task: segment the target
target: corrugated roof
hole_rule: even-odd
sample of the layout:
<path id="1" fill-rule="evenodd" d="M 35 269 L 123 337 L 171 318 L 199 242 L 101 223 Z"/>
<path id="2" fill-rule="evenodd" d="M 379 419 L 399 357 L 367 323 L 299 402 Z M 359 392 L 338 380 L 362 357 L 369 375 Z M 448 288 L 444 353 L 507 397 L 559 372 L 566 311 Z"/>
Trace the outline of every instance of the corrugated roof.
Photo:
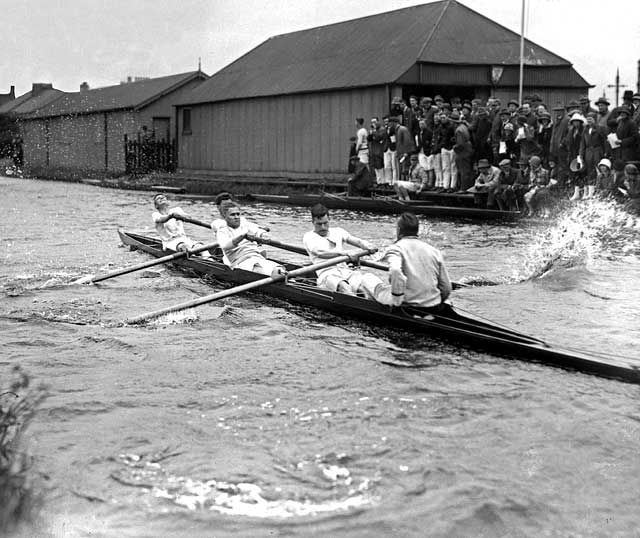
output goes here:
<path id="1" fill-rule="evenodd" d="M 84 92 L 67 93 L 61 98 L 29 115 L 29 118 L 51 117 L 56 116 L 82 114 L 127 109 L 137 109 L 149 103 L 170 91 L 199 76 L 207 77 L 198 70 L 185 73 L 154 78 L 84 91 Z"/>
<path id="2" fill-rule="evenodd" d="M 53 101 L 63 95 L 65 95 L 63 91 L 51 88 L 44 90 L 32 98 L 33 92 L 30 91 L 5 104 L 0 107 L 0 114 L 6 114 L 8 113 L 18 115 L 28 114 L 31 113 Z"/>
<path id="3" fill-rule="evenodd" d="M 416 62 L 427 62 L 494 65 L 519 64 L 519 35 L 472 10 L 454 0 L 441 0 L 436 2 L 401 9 L 380 14 L 282 35 L 271 38 L 221 70 L 193 91 L 181 104 L 192 104 L 273 95 L 379 85 L 393 83 Z M 542 66 L 571 65 L 566 60 L 527 40 L 526 41 L 527 64 Z"/>

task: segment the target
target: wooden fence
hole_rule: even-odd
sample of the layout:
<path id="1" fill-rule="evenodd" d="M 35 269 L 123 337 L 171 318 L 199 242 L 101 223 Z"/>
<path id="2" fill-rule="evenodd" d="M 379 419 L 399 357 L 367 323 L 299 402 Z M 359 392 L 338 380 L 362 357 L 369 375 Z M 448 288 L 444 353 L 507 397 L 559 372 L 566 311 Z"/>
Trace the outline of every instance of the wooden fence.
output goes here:
<path id="1" fill-rule="evenodd" d="M 177 154 L 175 141 L 156 140 L 152 137 L 142 138 L 139 133 L 135 139 L 131 139 L 124 134 L 125 165 L 127 174 L 136 175 L 144 174 L 154 171 L 162 171 L 171 172 L 175 171 L 177 164 Z"/>

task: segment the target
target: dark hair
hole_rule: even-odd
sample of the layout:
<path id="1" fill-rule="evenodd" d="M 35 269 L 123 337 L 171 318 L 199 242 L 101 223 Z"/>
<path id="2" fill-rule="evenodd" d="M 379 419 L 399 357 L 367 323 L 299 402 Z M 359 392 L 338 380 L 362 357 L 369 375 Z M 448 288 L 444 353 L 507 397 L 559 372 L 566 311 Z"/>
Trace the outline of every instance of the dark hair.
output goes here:
<path id="1" fill-rule="evenodd" d="M 326 215 L 328 215 L 328 211 L 326 207 L 323 205 L 319 203 L 318 203 L 314 205 L 310 208 L 312 220 L 315 220 L 322 217 Z"/>
<path id="2" fill-rule="evenodd" d="M 165 194 L 161 193 L 160 193 L 153 195 L 153 201 L 155 205 L 155 203 L 157 198 L 160 197 L 166 197 Z"/>
<path id="3" fill-rule="evenodd" d="M 389 119 L 389 115 L 387 114 L 382 117 L 383 120 L 387 119 L 387 120 Z"/>
<path id="4" fill-rule="evenodd" d="M 356 123 L 359 125 L 363 125 L 364 123 L 364 119 L 359 117 L 360 118 L 356 118 Z"/>
<path id="5" fill-rule="evenodd" d="M 232 200 L 232 199 L 231 195 L 227 192 L 222 192 L 217 195 L 215 199 L 215 204 L 219 207 L 223 200 Z"/>
<path id="6" fill-rule="evenodd" d="M 419 229 L 419 221 L 415 214 L 408 212 L 404 212 L 406 213 L 402 213 L 397 222 L 398 226 L 398 237 L 410 236 L 418 235 Z"/>

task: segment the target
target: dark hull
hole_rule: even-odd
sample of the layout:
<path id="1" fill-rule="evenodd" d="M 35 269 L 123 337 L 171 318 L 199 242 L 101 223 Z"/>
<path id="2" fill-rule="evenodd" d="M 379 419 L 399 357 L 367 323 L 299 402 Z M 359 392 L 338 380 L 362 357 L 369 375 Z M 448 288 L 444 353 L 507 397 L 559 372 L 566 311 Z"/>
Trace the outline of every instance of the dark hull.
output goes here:
<path id="1" fill-rule="evenodd" d="M 420 215 L 447 218 L 464 218 L 484 220 L 516 220 L 522 215 L 518 212 L 483 209 L 474 207 L 444 206 L 435 205 L 431 202 L 422 200 L 403 201 L 389 197 L 345 197 L 326 193 L 317 195 L 311 194 L 288 195 L 290 196 L 277 195 L 249 194 L 249 198 L 256 201 L 309 207 L 317 203 L 321 203 L 330 209 L 340 209 L 398 214 L 407 211 Z"/>
<path id="2" fill-rule="evenodd" d="M 530 336 L 457 314 L 415 317 L 425 313 L 416 308 L 401 308 L 393 309 L 369 300 L 320 289 L 306 282 L 300 282 L 277 283 L 262 287 L 262 292 L 294 303 L 328 311 L 343 317 L 355 318 L 382 326 L 392 326 L 427 336 L 443 339 L 455 344 L 477 348 L 522 360 L 534 361 L 606 377 L 619 379 L 640 384 L 640 369 L 620 359 L 593 357 L 582 353 L 550 346 L 540 340 Z M 178 267 L 191 269 L 200 274 L 207 275 L 234 285 L 242 284 L 264 278 L 263 275 L 240 270 L 232 270 L 220 262 L 193 257 L 175 262 Z M 128 232 L 119 231 L 122 242 L 132 248 L 144 251 L 156 257 L 165 255 L 156 239 Z"/>

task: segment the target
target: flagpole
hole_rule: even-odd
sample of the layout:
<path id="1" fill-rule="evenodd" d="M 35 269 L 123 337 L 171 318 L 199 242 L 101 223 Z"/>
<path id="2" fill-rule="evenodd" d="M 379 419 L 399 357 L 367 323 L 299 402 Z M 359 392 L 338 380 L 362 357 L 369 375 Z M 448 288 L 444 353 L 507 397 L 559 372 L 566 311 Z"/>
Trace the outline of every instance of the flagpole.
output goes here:
<path id="1" fill-rule="evenodd" d="M 520 104 L 522 104 L 523 98 L 523 81 L 524 59 L 524 38 L 525 16 L 525 0 L 522 0 L 521 26 L 520 43 L 520 58 L 519 81 L 519 95 L 518 100 Z"/>

